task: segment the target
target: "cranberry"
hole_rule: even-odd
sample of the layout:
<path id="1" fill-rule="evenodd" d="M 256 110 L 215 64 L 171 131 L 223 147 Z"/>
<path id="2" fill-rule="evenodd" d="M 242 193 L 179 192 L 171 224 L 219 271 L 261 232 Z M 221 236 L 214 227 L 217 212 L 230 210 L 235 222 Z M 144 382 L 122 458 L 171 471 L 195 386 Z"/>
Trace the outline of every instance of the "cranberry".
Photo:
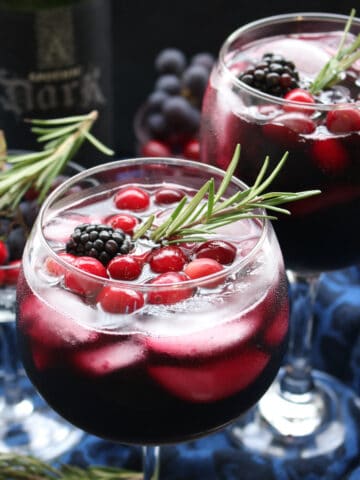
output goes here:
<path id="1" fill-rule="evenodd" d="M 159 141 L 154 140 L 150 140 L 142 146 L 141 151 L 140 150 L 141 155 L 149 157 L 168 157 L 171 155 L 171 151 L 169 147 L 164 143 Z"/>
<path id="2" fill-rule="evenodd" d="M 20 273 L 21 265 L 21 260 L 14 260 L 10 262 L 9 261 L 8 268 L 3 272 L 5 272 L 5 276 L 4 283 L 8 285 L 16 285 Z"/>
<path id="3" fill-rule="evenodd" d="M 107 268 L 109 273 L 112 278 L 119 280 L 133 280 L 137 279 L 140 275 L 142 270 L 142 264 L 138 261 L 131 255 L 119 255 L 112 259 L 109 263 Z"/>
<path id="4" fill-rule="evenodd" d="M 149 262 L 152 271 L 156 273 L 177 272 L 182 270 L 187 260 L 187 259 L 184 253 L 179 247 L 173 246 L 166 246 L 152 252 Z"/>
<path id="5" fill-rule="evenodd" d="M 315 123 L 306 115 L 300 112 L 291 112 L 282 114 L 272 119 L 271 123 L 284 126 L 299 134 L 310 134 L 314 132 L 316 128 Z"/>
<path id="6" fill-rule="evenodd" d="M 236 254 L 236 247 L 230 243 L 222 240 L 212 240 L 204 243 L 200 245 L 197 249 L 195 253 L 195 258 L 210 258 L 218 262 L 223 265 L 230 264 L 234 261 Z"/>
<path id="7" fill-rule="evenodd" d="M 64 274 L 66 269 L 52 257 L 48 257 L 45 262 L 45 266 L 47 270 L 51 275 L 58 276 Z M 59 256 L 60 257 L 65 261 L 71 264 L 75 261 L 76 257 L 74 255 L 66 253 L 60 253 Z"/>
<path id="8" fill-rule="evenodd" d="M 192 279 L 196 279 L 208 276 L 221 271 L 223 267 L 220 263 L 215 260 L 211 258 L 197 258 L 188 264 L 184 270 L 184 272 L 188 277 Z M 214 281 L 210 281 L 202 284 L 207 287 L 212 288 L 217 286 L 223 282 L 223 278 Z"/>
<path id="9" fill-rule="evenodd" d="M 7 259 L 9 254 L 8 249 L 6 245 L 3 241 L 0 240 L 0 265 L 4 264 L 5 263 Z"/>
<path id="10" fill-rule="evenodd" d="M 5 282 L 6 275 L 6 271 L 4 269 L 0 268 L 0 286 L 2 286 Z"/>
<path id="11" fill-rule="evenodd" d="M 168 272 L 159 275 L 151 280 L 150 284 L 154 285 L 158 285 L 160 287 L 163 285 L 169 285 L 169 287 L 164 289 L 160 288 L 149 293 L 148 296 L 148 302 L 152 304 L 163 304 L 167 305 L 176 303 L 191 297 L 193 293 L 193 289 L 189 287 L 181 287 L 181 283 L 189 279 L 190 278 L 183 273 L 173 272 Z M 172 288 L 171 285 L 172 284 L 176 285 L 176 288 Z"/>
<path id="12" fill-rule="evenodd" d="M 142 189 L 137 187 L 127 187 L 117 192 L 115 196 L 115 204 L 118 209 L 125 209 L 135 211 L 142 211 L 149 207 L 150 201 L 150 197 L 148 193 Z"/>
<path id="13" fill-rule="evenodd" d="M 326 119 L 326 125 L 329 131 L 336 133 L 348 133 L 360 130 L 360 111 L 354 108 L 340 108 L 328 112 Z"/>
<path id="14" fill-rule="evenodd" d="M 116 229 L 120 229 L 124 231 L 123 232 L 127 233 L 132 234 L 135 228 L 138 224 L 139 223 L 136 217 L 126 214 L 120 214 L 112 216 L 110 218 L 106 220 L 106 223 L 110 225 L 112 227 Z"/>
<path id="15" fill-rule="evenodd" d="M 318 167 L 325 171 L 336 173 L 343 170 L 348 164 L 349 160 L 348 155 L 345 149 L 341 143 L 337 139 L 331 138 L 320 140 L 316 140 L 313 145 L 311 152 L 314 160 Z"/>
<path id="16" fill-rule="evenodd" d="M 190 140 L 189 142 L 185 144 L 183 151 L 183 154 L 186 159 L 195 160 L 199 160 L 200 158 L 200 145 L 198 140 Z"/>
<path id="17" fill-rule="evenodd" d="M 185 196 L 184 192 L 178 189 L 168 187 L 164 187 L 157 190 L 156 189 L 155 196 L 155 203 L 159 205 L 165 205 L 172 204 L 178 202 Z"/>
<path id="18" fill-rule="evenodd" d="M 65 272 L 64 281 L 65 287 L 78 294 L 87 296 L 95 293 L 101 285 L 100 281 L 93 279 L 87 278 L 83 275 L 68 270 Z M 77 258 L 73 261 L 73 265 L 79 269 L 87 273 L 100 277 L 107 278 L 107 273 L 105 268 L 100 261 L 92 257 L 83 256 Z"/>
<path id="19" fill-rule="evenodd" d="M 131 289 L 115 287 L 111 286 L 105 286 L 97 296 L 97 301 L 106 312 L 113 313 L 119 313 L 123 314 L 127 313 L 131 313 L 140 308 L 144 306 L 144 300 L 143 295 L 139 292 Z"/>
<path id="20" fill-rule="evenodd" d="M 295 88 L 284 95 L 284 99 L 289 101 L 302 103 L 305 104 L 315 104 L 315 101 L 312 95 L 307 91 L 303 89 L 299 88 Z M 308 113 L 312 114 L 314 110 L 311 108 L 306 108 L 302 106 L 298 106 L 287 104 L 284 106 L 284 110 L 290 112 L 297 112 Z"/>

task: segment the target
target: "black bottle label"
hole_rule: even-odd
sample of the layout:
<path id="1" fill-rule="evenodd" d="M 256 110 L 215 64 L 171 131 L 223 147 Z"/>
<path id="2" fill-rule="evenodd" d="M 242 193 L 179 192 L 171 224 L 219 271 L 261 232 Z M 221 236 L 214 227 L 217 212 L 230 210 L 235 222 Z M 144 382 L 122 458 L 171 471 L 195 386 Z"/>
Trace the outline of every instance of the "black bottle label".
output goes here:
<path id="1" fill-rule="evenodd" d="M 94 133 L 107 144 L 112 145 L 112 110 L 110 9 L 108 0 L 86 0 L 69 7 L 47 8 L 24 12 L 5 10 L 0 10 L 0 126 L 5 132 L 9 146 L 13 148 L 33 148 L 33 138 L 23 121 L 24 117 L 31 118 L 51 118 L 89 112 L 95 108 L 100 114 L 99 119 L 94 127 Z"/>

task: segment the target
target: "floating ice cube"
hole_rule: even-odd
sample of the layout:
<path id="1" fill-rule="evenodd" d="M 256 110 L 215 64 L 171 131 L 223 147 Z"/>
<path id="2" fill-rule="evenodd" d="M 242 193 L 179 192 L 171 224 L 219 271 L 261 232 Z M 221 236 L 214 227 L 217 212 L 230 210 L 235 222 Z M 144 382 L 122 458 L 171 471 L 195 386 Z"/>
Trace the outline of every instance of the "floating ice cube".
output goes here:
<path id="1" fill-rule="evenodd" d="M 73 364 L 76 368 L 89 375 L 99 376 L 100 375 L 104 375 L 139 362 L 145 359 L 145 347 L 138 342 L 131 340 L 124 340 L 110 345 L 106 345 L 99 348 L 95 348 L 88 350 L 76 352 L 72 357 Z"/>

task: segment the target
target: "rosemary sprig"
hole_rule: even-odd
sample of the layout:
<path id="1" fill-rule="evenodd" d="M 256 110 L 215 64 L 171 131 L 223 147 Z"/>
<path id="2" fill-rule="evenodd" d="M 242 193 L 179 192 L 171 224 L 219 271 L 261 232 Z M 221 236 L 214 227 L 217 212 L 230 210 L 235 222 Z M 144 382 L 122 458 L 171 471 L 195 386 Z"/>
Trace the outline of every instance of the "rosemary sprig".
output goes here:
<path id="1" fill-rule="evenodd" d="M 223 198 L 226 192 L 237 166 L 240 156 L 240 144 L 236 148 L 231 162 L 217 191 L 215 192 L 215 183 L 213 178 L 209 179 L 191 199 L 183 198 L 168 218 L 161 225 L 155 225 L 155 216 L 149 217 L 146 222 L 137 229 L 133 236 L 135 240 L 146 234 L 153 242 L 158 243 L 196 242 L 204 241 L 206 236 L 223 226 L 245 218 L 267 218 L 273 220 L 277 218 L 276 213 L 290 214 L 289 210 L 278 206 L 303 199 L 318 194 L 320 190 L 312 190 L 294 193 L 290 192 L 265 192 L 281 170 L 289 154 L 286 153 L 272 172 L 265 178 L 269 165 L 269 158 L 267 157 L 252 187 L 247 190 L 240 190 L 228 198 Z M 257 212 L 258 209 L 269 210 L 275 214 L 270 214 Z"/>
<path id="2" fill-rule="evenodd" d="M 73 157 L 86 139 L 104 154 L 112 156 L 113 152 L 92 135 L 90 131 L 98 116 L 98 111 L 93 111 L 88 114 L 62 118 L 45 120 L 32 119 L 28 120 L 32 125 L 32 132 L 37 135 L 37 141 L 43 145 L 43 151 L 6 156 L 4 161 L 11 166 L 0 171 L 0 211 L 7 210 L 15 211 L 23 196 L 32 187 L 39 191 L 38 201 L 42 203 L 53 181 Z"/>
<path id="3" fill-rule="evenodd" d="M 311 84 L 309 88 L 310 93 L 315 94 L 338 83 L 341 79 L 341 74 L 357 60 L 360 59 L 360 34 L 358 34 L 354 41 L 347 47 L 344 47 L 344 45 L 352 23 L 356 13 L 355 9 L 352 9 L 347 22 L 336 54 L 325 64 Z"/>
<path id="4" fill-rule="evenodd" d="M 141 480 L 144 476 L 140 473 L 120 468 L 91 466 L 85 469 L 69 465 L 61 465 L 58 469 L 40 460 L 33 457 L 13 454 L 0 454 L 0 479 L 3 480 Z"/>

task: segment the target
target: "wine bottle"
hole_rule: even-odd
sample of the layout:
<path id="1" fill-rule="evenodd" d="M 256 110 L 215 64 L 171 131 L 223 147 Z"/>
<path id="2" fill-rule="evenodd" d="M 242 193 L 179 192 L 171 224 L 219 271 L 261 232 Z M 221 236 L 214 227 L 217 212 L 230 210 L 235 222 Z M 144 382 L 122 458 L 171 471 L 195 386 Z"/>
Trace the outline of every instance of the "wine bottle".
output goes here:
<path id="1" fill-rule="evenodd" d="M 9 148 L 31 149 L 35 147 L 34 140 L 28 126 L 23 122 L 24 118 L 53 118 L 89 112 L 94 109 L 99 110 L 99 118 L 94 126 L 94 135 L 111 147 L 113 143 L 113 115 L 111 25 L 110 0 L 0 0 L 0 129 L 4 130 Z M 83 163 L 88 167 L 102 160 L 90 148 L 82 157 Z"/>

